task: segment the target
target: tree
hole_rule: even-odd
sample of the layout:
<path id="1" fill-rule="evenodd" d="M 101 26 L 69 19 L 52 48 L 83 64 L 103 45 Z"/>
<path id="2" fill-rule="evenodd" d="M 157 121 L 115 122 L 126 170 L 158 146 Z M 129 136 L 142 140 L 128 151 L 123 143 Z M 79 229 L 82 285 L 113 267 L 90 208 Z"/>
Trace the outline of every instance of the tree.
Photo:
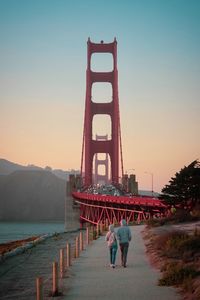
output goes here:
<path id="1" fill-rule="evenodd" d="M 187 166 L 184 166 L 180 171 L 176 173 L 174 177 L 172 177 L 168 184 L 162 189 L 162 195 L 161 197 L 171 204 L 181 204 L 181 206 L 186 206 L 189 202 L 193 206 L 197 204 L 200 204 L 200 163 L 197 159 Z"/>

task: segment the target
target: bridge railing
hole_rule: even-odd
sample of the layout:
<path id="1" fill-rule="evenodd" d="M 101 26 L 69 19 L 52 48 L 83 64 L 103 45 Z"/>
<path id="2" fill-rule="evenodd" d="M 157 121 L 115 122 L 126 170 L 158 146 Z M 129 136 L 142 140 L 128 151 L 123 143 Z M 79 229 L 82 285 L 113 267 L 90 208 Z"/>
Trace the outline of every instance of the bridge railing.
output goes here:
<path id="1" fill-rule="evenodd" d="M 72 195 L 75 199 L 82 200 L 102 202 L 107 203 L 105 202 L 120 204 L 133 205 L 137 205 L 153 207 L 161 207 L 165 208 L 167 207 L 165 203 L 163 203 L 160 199 L 156 198 L 149 197 L 133 196 L 134 197 L 118 196 L 109 195 L 93 194 L 77 192 L 73 192 Z"/>

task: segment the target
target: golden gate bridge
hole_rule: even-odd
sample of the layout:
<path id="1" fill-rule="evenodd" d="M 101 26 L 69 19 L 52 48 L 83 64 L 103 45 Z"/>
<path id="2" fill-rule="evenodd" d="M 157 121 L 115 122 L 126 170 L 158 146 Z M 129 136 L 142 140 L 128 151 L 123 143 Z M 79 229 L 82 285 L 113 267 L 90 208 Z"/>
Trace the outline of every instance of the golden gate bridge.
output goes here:
<path id="1" fill-rule="evenodd" d="M 122 148 L 122 143 L 120 121 L 119 99 L 118 94 L 118 80 L 117 57 L 117 44 L 116 37 L 112 43 L 105 43 L 102 41 L 99 43 L 92 43 L 89 37 L 87 44 L 87 59 L 86 82 L 85 112 L 84 119 L 81 159 L 81 172 L 80 176 L 71 175 L 69 180 L 70 192 L 78 205 L 80 209 L 80 220 L 82 223 L 87 222 L 95 224 L 104 223 L 119 223 L 123 217 L 128 223 L 133 222 L 140 222 L 157 216 L 161 216 L 166 213 L 167 207 L 165 203 L 159 199 L 154 197 L 145 197 L 127 194 L 128 190 L 128 175 L 124 174 Z M 108 72 L 96 72 L 91 69 L 91 58 L 94 53 L 110 53 L 113 58 L 113 69 Z M 93 139 L 93 119 L 95 115 L 106 115 L 110 116 L 111 122 L 111 137 L 98 135 Z M 112 100 L 109 102 L 96 102 L 92 97 L 92 88 L 95 83 L 107 83 L 111 84 L 112 90 Z M 98 168 L 101 164 L 105 167 L 105 175 L 98 174 Z M 104 191 L 102 192 L 98 181 L 104 181 Z M 106 159 L 98 159 L 98 154 L 104 154 Z M 93 165 L 95 165 L 95 174 L 93 174 Z"/>

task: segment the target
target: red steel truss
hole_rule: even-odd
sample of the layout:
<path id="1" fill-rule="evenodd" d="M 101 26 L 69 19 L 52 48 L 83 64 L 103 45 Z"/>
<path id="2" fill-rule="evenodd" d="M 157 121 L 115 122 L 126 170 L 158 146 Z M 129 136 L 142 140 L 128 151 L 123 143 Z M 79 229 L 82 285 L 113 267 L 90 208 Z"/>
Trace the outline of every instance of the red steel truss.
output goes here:
<path id="1" fill-rule="evenodd" d="M 90 204 L 78 201 L 76 201 L 80 206 L 80 220 L 88 222 L 94 224 L 106 223 L 106 220 L 108 220 L 108 224 L 119 224 L 121 219 L 126 219 L 127 223 L 134 222 L 140 223 L 141 221 L 149 219 L 151 215 L 149 212 L 146 212 L 134 209 L 126 209 L 113 207 L 105 206 Z"/>
<path id="2" fill-rule="evenodd" d="M 80 204 L 80 218 L 81 222 L 89 222 L 95 224 L 101 223 L 101 222 L 105 224 L 107 219 L 109 223 L 119 223 L 122 218 L 125 219 L 128 223 L 133 222 L 139 223 L 144 220 L 146 220 L 158 214 L 166 214 L 167 206 L 160 200 L 156 198 L 148 197 L 132 197 L 104 195 L 98 195 L 83 193 L 75 192 L 71 195 L 76 199 L 76 203 Z"/>

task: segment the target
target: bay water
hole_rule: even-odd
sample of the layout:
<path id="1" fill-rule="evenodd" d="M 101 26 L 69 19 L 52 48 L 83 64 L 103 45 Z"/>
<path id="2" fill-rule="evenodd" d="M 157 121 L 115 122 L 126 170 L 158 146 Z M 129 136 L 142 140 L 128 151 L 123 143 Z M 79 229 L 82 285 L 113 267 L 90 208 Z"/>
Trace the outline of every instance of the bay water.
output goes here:
<path id="1" fill-rule="evenodd" d="M 23 239 L 33 236 L 50 234 L 64 232 L 64 222 L 12 222 L 2 222 L 1 220 L 0 225 L 0 244 L 3 243 L 16 240 Z"/>

